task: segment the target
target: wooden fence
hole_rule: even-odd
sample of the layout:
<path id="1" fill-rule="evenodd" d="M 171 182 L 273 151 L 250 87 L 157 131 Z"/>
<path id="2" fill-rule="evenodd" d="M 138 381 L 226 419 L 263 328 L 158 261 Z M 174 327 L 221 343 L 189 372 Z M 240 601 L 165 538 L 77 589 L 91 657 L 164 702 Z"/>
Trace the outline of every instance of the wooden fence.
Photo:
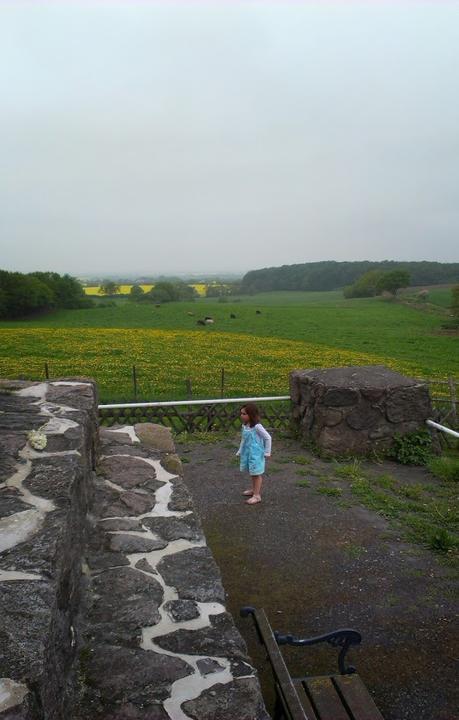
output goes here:
<path id="1" fill-rule="evenodd" d="M 166 425 L 175 432 L 224 431 L 240 427 L 239 411 L 242 404 L 249 401 L 249 397 L 235 399 L 203 400 L 130 404 L 132 406 L 101 406 L 99 411 L 101 424 L 107 426 L 150 422 Z M 458 399 L 458 381 L 451 378 L 447 380 L 419 380 L 428 384 L 434 409 L 433 419 L 453 429 L 458 429 L 459 406 Z M 260 407 L 264 425 L 272 430 L 288 430 L 290 426 L 291 403 L 287 395 L 266 400 L 258 398 L 252 398 Z"/>
<path id="2" fill-rule="evenodd" d="M 116 424 L 133 424 L 143 422 L 149 422 L 161 424 L 169 427 L 176 433 L 182 432 L 211 431 L 227 431 L 231 429 L 240 429 L 240 408 L 250 398 L 237 398 L 239 399 L 192 401 L 178 401 L 174 403 L 155 403 L 148 406 L 142 404 L 132 407 L 125 407 L 99 408 L 100 425 L 109 426 Z M 290 428 L 291 404 L 289 397 L 281 397 L 266 401 L 256 398 L 250 399 L 257 402 L 260 409 L 264 425 L 271 430 L 284 430 Z"/>

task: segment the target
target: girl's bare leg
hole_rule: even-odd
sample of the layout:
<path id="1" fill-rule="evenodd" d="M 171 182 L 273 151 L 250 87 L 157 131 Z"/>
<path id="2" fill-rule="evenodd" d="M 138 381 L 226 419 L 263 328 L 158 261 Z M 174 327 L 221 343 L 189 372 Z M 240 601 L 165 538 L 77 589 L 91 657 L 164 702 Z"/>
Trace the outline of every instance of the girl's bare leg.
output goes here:
<path id="1" fill-rule="evenodd" d="M 247 499 L 247 504 L 255 504 L 261 502 L 261 489 L 263 478 L 261 474 L 256 476 L 251 476 L 253 489 L 252 496 L 248 501 Z"/>

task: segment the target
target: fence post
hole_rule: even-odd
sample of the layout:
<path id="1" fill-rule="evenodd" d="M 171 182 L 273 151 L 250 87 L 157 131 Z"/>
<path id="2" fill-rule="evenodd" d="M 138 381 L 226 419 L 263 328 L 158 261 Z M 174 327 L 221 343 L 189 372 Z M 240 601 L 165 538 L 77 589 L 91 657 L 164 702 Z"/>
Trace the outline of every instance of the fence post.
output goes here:
<path id="1" fill-rule="evenodd" d="M 451 400 L 451 410 L 452 422 L 455 427 L 457 423 L 457 404 L 456 406 L 457 401 L 456 388 L 454 378 L 448 377 L 448 382 L 450 390 Z"/>
<path id="2" fill-rule="evenodd" d="M 136 366 L 134 365 L 133 364 L 132 369 L 133 386 L 134 392 L 134 398 L 137 399 L 137 381 Z"/>
<path id="3" fill-rule="evenodd" d="M 49 369 L 48 362 L 45 362 L 45 377 L 48 381 L 49 377 Z"/>
<path id="4" fill-rule="evenodd" d="M 224 392 L 225 376 L 225 370 L 223 367 L 221 370 L 221 398 L 225 397 L 224 396 Z"/>
<path id="5" fill-rule="evenodd" d="M 192 397 L 192 385 L 190 377 L 189 379 L 188 377 L 185 381 L 187 395 L 187 399 L 191 399 Z"/>

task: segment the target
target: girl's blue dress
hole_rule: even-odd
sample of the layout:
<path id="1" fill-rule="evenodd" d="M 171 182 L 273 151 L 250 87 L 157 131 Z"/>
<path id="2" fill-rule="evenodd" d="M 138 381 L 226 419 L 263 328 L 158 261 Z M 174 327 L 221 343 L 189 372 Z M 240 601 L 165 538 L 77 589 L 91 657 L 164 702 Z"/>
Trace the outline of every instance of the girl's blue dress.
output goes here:
<path id="1" fill-rule="evenodd" d="M 242 425 L 242 437 L 240 455 L 240 471 L 249 471 L 249 474 L 254 476 L 263 474 L 265 470 L 265 448 L 263 440 L 257 432 L 255 427 L 251 428 L 250 426 Z"/>

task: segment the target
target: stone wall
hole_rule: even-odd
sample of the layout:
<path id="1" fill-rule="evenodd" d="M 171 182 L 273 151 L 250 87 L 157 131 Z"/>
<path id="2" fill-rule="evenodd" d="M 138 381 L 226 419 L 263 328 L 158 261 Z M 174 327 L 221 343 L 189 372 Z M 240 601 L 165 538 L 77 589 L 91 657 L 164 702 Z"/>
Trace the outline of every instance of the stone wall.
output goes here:
<path id="1" fill-rule="evenodd" d="M 96 389 L 90 381 L 74 380 L 43 383 L 3 383 L 0 387 L 0 422 L 2 433 L 0 453 L 0 720 L 195 720 L 263 720 L 267 718 L 257 681 L 244 644 L 224 606 L 225 594 L 218 571 L 193 508 L 169 429 L 151 424 L 96 430 Z"/>
<path id="2" fill-rule="evenodd" d="M 49 384 L 1 383 L 0 392 L 0 679 L 0 718 L 69 718 L 76 685 L 75 662 L 81 598 L 81 562 L 85 541 L 85 520 L 92 491 L 92 467 L 94 463 L 97 421 L 95 412 L 97 405 L 95 385 L 90 382 L 67 381 Z"/>
<path id="3" fill-rule="evenodd" d="M 337 456 L 367 455 L 373 451 L 388 451 L 393 445 L 395 436 L 426 429 L 425 420 L 432 417 L 432 408 L 427 385 L 397 373 L 383 366 L 337 368 L 322 370 L 297 370 L 291 373 L 290 382 L 294 424 L 304 440 L 313 444 L 325 453 Z"/>

